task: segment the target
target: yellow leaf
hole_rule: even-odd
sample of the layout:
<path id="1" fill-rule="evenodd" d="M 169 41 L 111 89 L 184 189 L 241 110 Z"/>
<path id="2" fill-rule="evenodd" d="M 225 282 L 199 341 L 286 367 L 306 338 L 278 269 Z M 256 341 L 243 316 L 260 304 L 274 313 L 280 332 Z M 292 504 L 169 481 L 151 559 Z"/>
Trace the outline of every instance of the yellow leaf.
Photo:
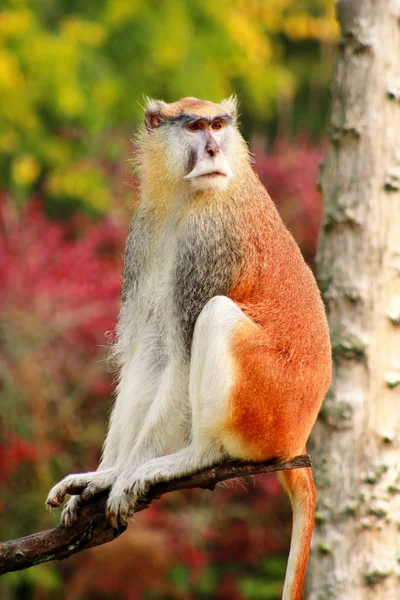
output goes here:
<path id="1" fill-rule="evenodd" d="M 12 178 L 16 185 L 20 187 L 25 187 L 30 185 L 38 178 L 40 171 L 40 167 L 38 162 L 34 156 L 26 154 L 15 159 L 12 164 Z"/>
<path id="2" fill-rule="evenodd" d="M 9 130 L 1 133 L 0 136 L 0 149 L 6 152 L 13 152 L 17 149 L 18 145 L 18 136 L 14 130 Z"/>
<path id="3" fill-rule="evenodd" d="M 26 33 L 32 25 L 33 19 L 33 14 L 28 10 L 25 9 L 21 10 L 8 10 L 0 11 L 0 37 L 18 37 Z"/>
<path id="4" fill-rule="evenodd" d="M 126 21 L 130 17 L 136 13 L 139 6 L 139 0 L 131 0 L 127 1 L 115 0 L 108 0 L 107 7 L 107 19 L 113 26 L 118 25 Z"/>
<path id="5" fill-rule="evenodd" d="M 60 108 L 64 115 L 71 117 L 75 117 L 81 114 L 84 108 L 84 98 L 77 87 L 72 84 L 67 84 L 60 87 L 58 91 L 58 103 Z"/>
<path id="6" fill-rule="evenodd" d="M 0 89 L 7 90 L 12 90 L 18 87 L 22 83 L 23 79 L 16 59 L 11 53 L 4 49 L 0 49 Z"/>
<path id="7" fill-rule="evenodd" d="M 74 17 L 69 17 L 64 19 L 60 27 L 62 35 L 69 40 L 85 43 L 92 46 L 99 46 L 104 41 L 106 34 L 104 27 L 99 24 Z"/>

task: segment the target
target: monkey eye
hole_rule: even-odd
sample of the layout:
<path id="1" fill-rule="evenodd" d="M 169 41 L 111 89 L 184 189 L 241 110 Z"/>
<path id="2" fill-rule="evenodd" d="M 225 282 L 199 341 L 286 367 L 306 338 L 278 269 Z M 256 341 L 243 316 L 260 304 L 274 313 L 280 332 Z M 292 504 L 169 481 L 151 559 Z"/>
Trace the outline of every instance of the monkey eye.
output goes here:
<path id="1" fill-rule="evenodd" d="M 200 131 L 200 125 L 196 122 L 194 122 L 187 125 L 187 129 L 192 132 L 195 132 Z"/>
<path id="2" fill-rule="evenodd" d="M 222 121 L 216 121 L 212 123 L 211 128 L 216 131 L 221 130 L 223 128 L 224 124 L 223 125 Z"/>

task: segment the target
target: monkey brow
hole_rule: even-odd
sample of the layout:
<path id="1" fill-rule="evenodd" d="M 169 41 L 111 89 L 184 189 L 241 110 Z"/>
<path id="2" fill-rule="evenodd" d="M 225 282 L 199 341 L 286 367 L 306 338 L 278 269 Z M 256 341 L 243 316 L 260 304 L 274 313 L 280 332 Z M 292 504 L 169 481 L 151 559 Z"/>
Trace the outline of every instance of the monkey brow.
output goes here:
<path id="1" fill-rule="evenodd" d="M 216 116 L 203 116 L 190 113 L 183 113 L 174 118 L 166 119 L 171 123 L 190 123 L 196 121 L 202 120 L 207 121 L 211 123 L 215 121 L 221 120 L 231 124 L 233 121 L 232 117 L 227 114 L 224 114 Z"/>

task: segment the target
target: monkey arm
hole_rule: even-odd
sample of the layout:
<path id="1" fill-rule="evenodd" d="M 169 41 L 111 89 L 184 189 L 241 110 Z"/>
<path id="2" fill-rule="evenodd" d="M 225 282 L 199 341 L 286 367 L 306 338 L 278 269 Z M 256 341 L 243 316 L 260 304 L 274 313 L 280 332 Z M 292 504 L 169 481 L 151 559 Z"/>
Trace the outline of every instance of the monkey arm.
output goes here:
<path id="1" fill-rule="evenodd" d="M 63 559 L 83 550 L 111 541 L 123 533 L 127 527 L 121 526 L 117 529 L 112 528 L 107 521 L 105 510 L 108 491 L 93 497 L 80 507 L 80 518 L 70 528 L 60 525 L 53 529 L 37 533 L 15 540 L 0 542 L 0 575 L 7 572 L 25 569 L 44 562 Z M 149 507 L 152 500 L 160 498 L 165 493 L 186 489 L 200 488 L 213 490 L 217 483 L 233 478 L 300 468 L 310 467 L 312 462 L 308 455 L 302 455 L 282 464 L 272 460 L 258 463 L 229 460 L 200 472 L 168 482 L 164 482 L 152 485 L 146 496 L 136 507 L 136 513 Z M 77 487 L 73 493 L 79 493 L 83 490 Z"/>

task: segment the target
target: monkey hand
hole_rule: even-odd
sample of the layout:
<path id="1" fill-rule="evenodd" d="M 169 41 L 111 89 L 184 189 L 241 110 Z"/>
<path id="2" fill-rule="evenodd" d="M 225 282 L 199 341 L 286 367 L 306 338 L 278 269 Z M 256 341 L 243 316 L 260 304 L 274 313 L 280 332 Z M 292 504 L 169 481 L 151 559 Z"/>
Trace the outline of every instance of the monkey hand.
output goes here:
<path id="1" fill-rule="evenodd" d="M 65 524 L 69 524 L 73 515 L 76 515 L 79 504 L 82 500 L 86 500 L 91 496 L 110 488 L 117 476 L 116 469 L 108 469 L 106 470 L 69 475 L 62 480 L 51 489 L 46 500 L 47 506 L 51 508 L 58 507 L 64 500 L 67 494 L 75 495 L 81 494 L 80 501 L 71 499 L 67 504 L 62 514 L 62 520 Z"/>

